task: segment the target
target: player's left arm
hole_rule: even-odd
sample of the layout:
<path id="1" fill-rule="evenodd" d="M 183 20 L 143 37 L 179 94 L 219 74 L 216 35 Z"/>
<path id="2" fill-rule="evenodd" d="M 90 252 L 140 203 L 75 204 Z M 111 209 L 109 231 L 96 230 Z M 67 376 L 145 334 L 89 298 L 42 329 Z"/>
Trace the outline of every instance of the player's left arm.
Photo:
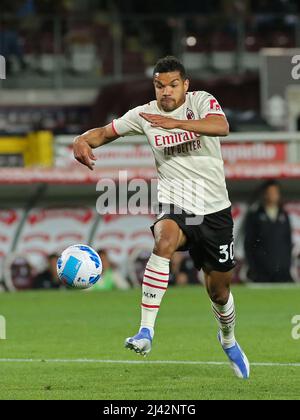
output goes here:
<path id="1" fill-rule="evenodd" d="M 192 132 L 198 133 L 205 136 L 216 137 L 225 137 L 229 135 L 229 125 L 227 120 L 225 116 L 221 115 L 209 115 L 205 118 L 197 120 L 180 120 L 167 117 L 160 115 L 142 113 L 140 114 L 146 121 L 150 122 L 152 127 L 167 129 L 179 129 Z"/>

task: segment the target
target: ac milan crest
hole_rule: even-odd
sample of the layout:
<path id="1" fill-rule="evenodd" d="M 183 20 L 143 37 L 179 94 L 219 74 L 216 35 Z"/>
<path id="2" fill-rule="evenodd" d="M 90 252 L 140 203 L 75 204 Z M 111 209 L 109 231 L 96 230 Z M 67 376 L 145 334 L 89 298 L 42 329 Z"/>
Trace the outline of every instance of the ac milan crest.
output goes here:
<path id="1" fill-rule="evenodd" d="M 187 119 L 190 120 L 195 120 L 195 115 L 193 111 L 191 109 L 187 108 Z"/>

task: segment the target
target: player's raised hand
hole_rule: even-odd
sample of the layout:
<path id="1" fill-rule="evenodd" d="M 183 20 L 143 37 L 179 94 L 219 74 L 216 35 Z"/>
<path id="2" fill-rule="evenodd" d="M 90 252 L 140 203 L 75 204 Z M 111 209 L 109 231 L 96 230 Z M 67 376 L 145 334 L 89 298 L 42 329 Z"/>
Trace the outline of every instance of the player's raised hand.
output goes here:
<path id="1" fill-rule="evenodd" d="M 94 154 L 91 147 L 89 145 L 82 136 L 78 136 L 80 137 L 75 138 L 73 145 L 73 150 L 75 159 L 80 163 L 86 166 L 91 170 L 94 170 L 95 162 L 97 159 Z"/>
<path id="2" fill-rule="evenodd" d="M 167 129 L 173 129 L 178 128 L 178 120 L 160 115 L 156 114 L 140 113 L 140 116 L 150 123 L 152 127 L 155 127 Z"/>

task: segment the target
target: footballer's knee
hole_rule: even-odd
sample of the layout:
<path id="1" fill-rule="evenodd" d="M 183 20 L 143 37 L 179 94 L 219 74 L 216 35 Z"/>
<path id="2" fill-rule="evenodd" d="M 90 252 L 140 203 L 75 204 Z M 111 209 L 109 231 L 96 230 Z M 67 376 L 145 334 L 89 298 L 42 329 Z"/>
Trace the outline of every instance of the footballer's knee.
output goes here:
<path id="1" fill-rule="evenodd" d="M 230 290 L 213 290 L 208 290 L 211 301 L 217 305 L 224 306 L 228 303 L 229 298 L 230 294 Z"/>
<path id="2" fill-rule="evenodd" d="M 178 247 L 178 243 L 180 235 L 180 229 L 174 221 L 170 220 L 164 220 L 156 224 L 154 232 L 155 232 L 155 242 L 154 253 L 159 256 L 164 258 L 171 259 L 173 255 L 176 251 Z"/>
<path id="3" fill-rule="evenodd" d="M 223 306 L 227 304 L 229 299 L 230 293 L 230 281 L 231 277 L 230 273 L 223 274 L 219 273 L 210 274 L 206 274 L 206 285 L 209 296 L 212 302 L 218 305 Z"/>
<path id="4" fill-rule="evenodd" d="M 172 238 L 168 237 L 166 237 L 159 239 L 155 244 L 154 250 L 154 254 L 164 258 L 171 259 L 173 255 L 176 251 L 177 245 L 177 241 Z"/>

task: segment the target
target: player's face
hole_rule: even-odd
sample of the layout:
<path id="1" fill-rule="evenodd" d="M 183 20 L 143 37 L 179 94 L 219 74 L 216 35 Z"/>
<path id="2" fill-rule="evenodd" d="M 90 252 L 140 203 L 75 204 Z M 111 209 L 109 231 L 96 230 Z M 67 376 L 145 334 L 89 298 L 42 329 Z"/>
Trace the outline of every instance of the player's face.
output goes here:
<path id="1" fill-rule="evenodd" d="M 154 79 L 154 84 L 155 88 L 156 96 L 159 108 L 166 112 L 171 112 L 178 108 L 185 102 L 186 98 L 186 94 L 189 88 L 189 80 L 183 80 L 179 72 L 175 72 L 163 73 L 159 73 L 155 74 Z"/>

